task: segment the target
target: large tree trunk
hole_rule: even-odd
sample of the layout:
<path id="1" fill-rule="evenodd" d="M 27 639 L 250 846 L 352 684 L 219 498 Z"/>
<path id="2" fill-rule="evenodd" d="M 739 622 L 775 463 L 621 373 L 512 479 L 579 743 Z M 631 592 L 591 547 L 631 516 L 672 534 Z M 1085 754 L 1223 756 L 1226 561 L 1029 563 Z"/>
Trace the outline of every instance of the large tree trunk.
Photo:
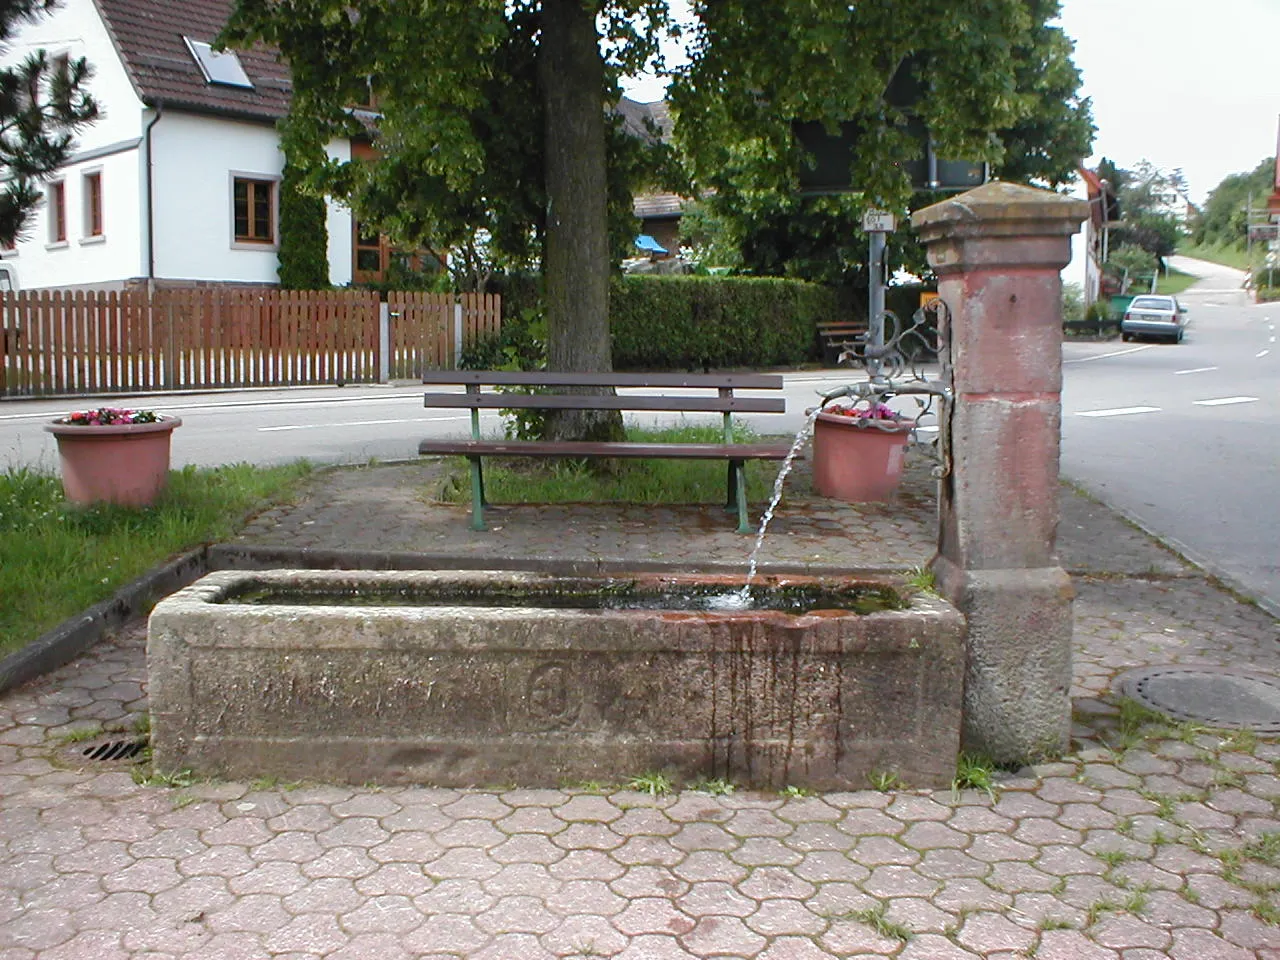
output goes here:
<path id="1" fill-rule="evenodd" d="M 551 370 L 563 372 L 595 372 L 612 370 L 608 312 L 609 269 L 604 86 L 604 70 L 595 23 L 595 8 L 585 0 L 543 0 L 539 60 L 539 74 L 545 108 L 545 183 L 548 204 L 543 262 L 548 330 L 548 357 Z M 613 439 L 622 435 L 621 414 L 565 411 L 548 418 L 547 433 L 552 439 Z"/>

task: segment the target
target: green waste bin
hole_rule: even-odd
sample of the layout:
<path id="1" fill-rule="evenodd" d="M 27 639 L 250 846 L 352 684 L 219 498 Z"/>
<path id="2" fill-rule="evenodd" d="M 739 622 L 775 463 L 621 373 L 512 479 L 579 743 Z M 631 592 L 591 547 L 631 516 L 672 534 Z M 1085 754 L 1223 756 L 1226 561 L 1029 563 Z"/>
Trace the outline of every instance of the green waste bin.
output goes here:
<path id="1" fill-rule="evenodd" d="M 1132 295 L 1114 295 L 1110 297 L 1109 306 L 1109 317 L 1112 321 L 1119 322 L 1132 301 L 1135 297 Z"/>

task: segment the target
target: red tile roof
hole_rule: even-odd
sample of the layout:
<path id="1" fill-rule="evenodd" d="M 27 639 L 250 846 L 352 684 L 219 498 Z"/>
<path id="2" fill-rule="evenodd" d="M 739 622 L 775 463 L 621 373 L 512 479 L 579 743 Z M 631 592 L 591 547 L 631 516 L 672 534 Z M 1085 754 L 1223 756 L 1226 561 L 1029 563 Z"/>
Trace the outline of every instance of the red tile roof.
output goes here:
<path id="1" fill-rule="evenodd" d="M 139 95 L 146 103 L 272 122 L 286 114 L 291 92 L 290 72 L 274 49 L 260 45 L 248 51 L 235 51 L 253 86 L 253 90 L 208 83 L 182 38 L 212 43 L 225 25 L 233 8 L 230 0 L 94 0 Z"/>

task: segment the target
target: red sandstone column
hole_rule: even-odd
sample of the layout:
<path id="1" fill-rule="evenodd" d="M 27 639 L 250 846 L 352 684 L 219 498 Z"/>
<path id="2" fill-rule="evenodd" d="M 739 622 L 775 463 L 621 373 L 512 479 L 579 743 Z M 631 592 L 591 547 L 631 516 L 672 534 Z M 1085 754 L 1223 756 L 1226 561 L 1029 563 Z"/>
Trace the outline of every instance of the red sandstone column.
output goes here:
<path id="1" fill-rule="evenodd" d="M 997 181 L 919 211 L 912 216 L 939 280 L 939 294 L 951 310 L 950 339 L 953 365 L 952 473 L 940 486 L 938 550 L 933 566 L 941 592 L 967 615 L 968 633 L 963 739 L 967 749 L 985 752 L 1000 763 L 1032 761 L 1062 752 L 1069 744 L 1073 588 L 1057 559 L 1055 545 L 1058 520 L 1061 364 L 1061 270 L 1070 260 L 1070 239 L 1087 213 L 1087 203 L 1050 192 Z"/>

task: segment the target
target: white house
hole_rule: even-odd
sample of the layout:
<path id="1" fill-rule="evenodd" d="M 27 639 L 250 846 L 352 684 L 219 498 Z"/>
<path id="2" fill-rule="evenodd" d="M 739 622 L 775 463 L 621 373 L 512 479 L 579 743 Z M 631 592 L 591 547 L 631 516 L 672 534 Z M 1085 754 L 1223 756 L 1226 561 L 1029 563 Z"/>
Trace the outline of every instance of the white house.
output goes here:
<path id="1" fill-rule="evenodd" d="M 96 71 L 88 87 L 101 106 L 102 117 L 79 134 L 74 157 L 45 185 L 45 201 L 15 249 L 0 252 L 15 268 L 22 288 L 75 287 L 106 289 L 210 283 L 272 284 L 277 282 L 279 182 L 283 163 L 274 123 L 287 111 L 290 90 L 289 71 L 269 48 L 215 56 L 209 48 L 229 17 L 232 0 L 64 0 L 51 14 L 21 27 L 2 59 L 12 63 L 41 47 L 51 56 L 85 57 Z M 328 220 L 330 281 L 343 285 L 353 280 L 354 225 L 347 209 L 330 203 Z M 341 141 L 330 145 L 331 156 L 349 160 L 352 145 Z"/>

